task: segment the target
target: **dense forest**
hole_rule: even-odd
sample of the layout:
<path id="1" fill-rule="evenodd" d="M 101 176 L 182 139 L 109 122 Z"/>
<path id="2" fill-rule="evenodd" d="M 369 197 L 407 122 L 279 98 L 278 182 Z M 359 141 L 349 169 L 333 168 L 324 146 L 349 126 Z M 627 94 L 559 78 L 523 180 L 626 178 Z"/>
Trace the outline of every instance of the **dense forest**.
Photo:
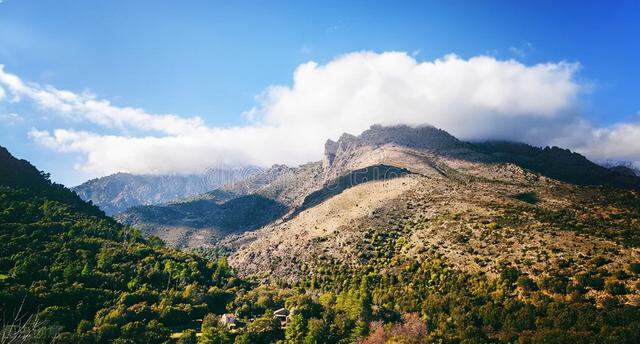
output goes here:
<path id="1" fill-rule="evenodd" d="M 497 277 L 466 273 L 452 268 L 434 248 L 422 260 L 399 256 L 413 223 L 407 222 L 374 229 L 362 244 L 361 255 L 352 259 L 358 264 L 344 264 L 319 255 L 315 268 L 306 271 L 308 277 L 296 284 L 262 284 L 237 278 L 223 255 L 204 251 L 187 253 L 168 248 L 156 237 L 145 238 L 136 230 L 120 225 L 92 205 L 82 201 L 71 191 L 48 180 L 48 176 L 24 161 L 17 161 L 4 150 L 0 166 L 0 308 L 3 324 L 0 341 L 6 343 L 324 343 L 636 343 L 640 337 L 640 308 L 629 302 L 621 302 L 618 296 L 632 293 L 622 281 L 640 273 L 640 264 L 633 264 L 612 274 L 602 267 L 607 261 L 595 256 L 587 273 L 576 276 L 563 275 L 561 267 L 549 267 L 550 274 L 537 282 L 509 266 L 504 266 Z M 285 323 L 273 315 L 275 311 L 283 308 L 290 313 Z M 236 319 L 232 325 L 219 322 L 222 314 L 233 314 Z M 588 293 L 598 293 L 597 301 L 584 297 Z"/>

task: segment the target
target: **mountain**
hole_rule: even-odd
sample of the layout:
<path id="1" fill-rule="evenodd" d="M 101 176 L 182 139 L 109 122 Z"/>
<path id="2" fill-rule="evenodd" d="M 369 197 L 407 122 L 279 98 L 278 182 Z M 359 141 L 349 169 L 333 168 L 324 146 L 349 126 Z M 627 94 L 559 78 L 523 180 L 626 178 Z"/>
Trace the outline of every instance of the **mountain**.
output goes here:
<path id="1" fill-rule="evenodd" d="M 91 202 L 110 215 L 117 213 L 134 206 L 166 203 L 175 200 L 192 196 L 216 189 L 228 184 L 234 183 L 261 171 L 253 166 L 246 168 L 228 168 L 210 169 L 206 173 L 197 175 L 137 175 L 126 173 L 118 173 L 108 176 L 90 180 L 72 189 L 83 199 Z"/>
<path id="2" fill-rule="evenodd" d="M 391 176 L 413 174 L 428 178 L 453 180 L 468 183 L 484 178 L 503 178 L 496 168 L 516 171 L 536 180 L 550 178 L 578 185 L 606 185 L 630 188 L 640 188 L 640 179 L 613 171 L 593 163 L 579 154 L 558 148 L 540 148 L 518 143 L 501 142 L 469 143 L 463 142 L 444 131 L 430 126 L 413 127 L 405 126 L 386 127 L 375 125 L 358 136 L 344 134 L 337 141 L 327 140 L 322 161 L 309 163 L 296 168 L 278 165 L 223 188 L 165 205 L 134 207 L 115 216 L 122 223 L 141 229 L 144 233 L 157 235 L 175 247 L 208 247 L 230 235 L 235 235 L 271 224 L 285 222 L 306 209 L 321 203 L 362 182 L 391 178 Z M 231 204 L 243 204 L 249 195 L 264 202 L 260 217 L 255 216 L 256 210 L 248 206 L 231 206 Z M 226 220 L 235 216 L 256 220 L 237 222 Z M 506 178 L 516 178 L 512 171 Z"/>
<path id="3" fill-rule="evenodd" d="M 47 180 L 48 177 L 45 172 L 38 171 L 35 167 L 25 160 L 18 160 L 11 155 L 6 148 L 0 146 L 0 185 L 20 188 L 29 187 L 35 190 L 38 189 L 47 189 L 51 185 Z"/>
<path id="4" fill-rule="evenodd" d="M 505 262 L 529 274 L 535 274 L 541 263 L 527 262 L 534 256 L 557 260 L 570 259 L 578 264 L 587 264 L 594 253 L 604 256 L 622 266 L 640 258 L 635 251 L 625 247 L 640 245 L 640 226 L 632 220 L 640 207 L 637 191 L 640 179 L 608 170 L 575 153 L 557 148 L 539 148 L 517 143 L 464 143 L 436 128 L 383 127 L 375 126 L 358 137 L 345 134 L 337 142 L 327 141 L 322 176 L 340 176 L 333 185 L 343 185 L 328 193 L 325 179 L 323 189 L 309 193 L 290 217 L 257 230 L 225 238 L 218 245 L 231 252 L 230 261 L 242 275 L 270 279 L 274 276 L 292 281 L 302 278 L 326 261 L 354 265 L 352 257 L 361 262 L 371 259 L 372 231 L 380 233 L 402 231 L 406 247 L 403 256 L 428 256 L 430 252 L 438 252 L 461 270 L 495 272 Z M 399 169 L 385 178 L 370 178 L 368 183 L 355 182 L 353 175 L 362 175 L 378 166 L 392 166 Z M 608 254 L 608 242 L 614 240 L 625 257 Z M 620 223 L 606 219 L 616 213 L 625 220 Z M 590 245 L 597 241 L 597 251 Z M 318 194 L 326 196 L 314 201 Z M 581 236 L 590 234 L 588 241 Z"/>
<path id="5" fill-rule="evenodd" d="M 214 244 L 216 252 L 227 252 L 230 264 L 242 277 L 265 282 L 287 283 L 359 295 L 355 290 L 370 290 L 362 300 L 374 304 L 378 320 L 390 309 L 414 310 L 423 316 L 431 334 L 446 343 L 454 343 L 476 338 L 477 342 L 507 342 L 540 343 L 593 341 L 636 342 L 640 337 L 638 328 L 628 328 L 614 334 L 606 326 L 639 320 L 640 238 L 638 179 L 612 172 L 572 152 L 556 148 L 538 148 L 515 143 L 464 143 L 434 128 L 373 127 L 361 136 L 344 135 L 336 142 L 327 143 L 317 190 L 309 193 L 282 219 L 255 230 L 227 236 Z M 397 327 L 372 327 L 367 342 L 382 344 L 407 327 L 397 320 L 381 320 Z M 376 168 L 397 169 L 384 178 L 368 178 Z M 465 334 L 451 335 L 454 327 Z"/>
<path id="6" fill-rule="evenodd" d="M 623 175 L 635 177 L 640 177 L 640 171 L 632 167 L 627 166 L 623 165 L 619 165 L 617 166 L 609 167 L 608 169 L 619 175 Z"/>
<path id="7" fill-rule="evenodd" d="M 505 142 L 486 142 L 474 144 L 475 149 L 492 157 L 494 161 L 512 163 L 552 178 L 570 183 L 582 185 L 609 185 L 624 188 L 640 188 L 637 176 L 604 167 L 590 161 L 582 155 L 557 147 L 549 147 L 541 148 L 519 143 Z"/>
<path id="8" fill-rule="evenodd" d="M 139 229 L 144 233 L 151 233 L 158 236 L 166 242 L 175 247 L 205 247 L 216 238 L 238 232 L 256 229 L 281 217 L 288 210 L 285 206 L 273 200 L 257 194 L 241 196 L 222 201 L 215 199 L 201 199 L 164 205 L 142 206 L 131 208 L 124 212 L 116 215 L 116 219 L 121 223 L 133 226 Z"/>
<path id="9" fill-rule="evenodd" d="M 6 148 L 0 146 L 0 187 L 22 190 L 28 189 L 30 194 L 40 197 L 45 197 L 50 200 L 64 203 L 73 207 L 75 211 L 81 212 L 87 215 L 104 217 L 104 213 L 97 208 L 86 203 L 82 200 L 73 192 L 66 188 L 62 185 L 50 182 L 48 173 L 38 170 L 26 160 L 21 160 L 17 159 L 10 154 Z M 4 208 L 4 212 L 11 212 L 11 208 Z"/>

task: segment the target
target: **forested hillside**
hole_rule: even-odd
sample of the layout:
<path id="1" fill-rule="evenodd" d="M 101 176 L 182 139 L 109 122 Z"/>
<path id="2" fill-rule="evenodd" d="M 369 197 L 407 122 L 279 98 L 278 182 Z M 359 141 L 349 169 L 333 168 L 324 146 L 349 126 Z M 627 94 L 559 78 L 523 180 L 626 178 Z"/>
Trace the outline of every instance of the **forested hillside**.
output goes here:
<path id="1" fill-rule="evenodd" d="M 142 343 L 157 343 L 165 341 L 171 332 L 184 327 L 200 327 L 193 321 L 203 318 L 208 312 L 223 312 L 226 294 L 219 291 L 221 287 L 231 290 L 243 287 L 244 283 L 231 277 L 225 262 L 211 262 L 193 255 L 165 248 L 163 243 L 156 238 L 144 239 L 137 230 L 121 226 L 62 186 L 49 182 L 45 176 L 25 161 L 14 160 L 4 149 L 0 153 L 2 170 L 0 176 L 0 306 L 3 323 L 3 343 L 15 335 L 25 343 L 54 341 L 59 342 L 98 342 L 105 343 L 118 338 L 125 338 Z"/>

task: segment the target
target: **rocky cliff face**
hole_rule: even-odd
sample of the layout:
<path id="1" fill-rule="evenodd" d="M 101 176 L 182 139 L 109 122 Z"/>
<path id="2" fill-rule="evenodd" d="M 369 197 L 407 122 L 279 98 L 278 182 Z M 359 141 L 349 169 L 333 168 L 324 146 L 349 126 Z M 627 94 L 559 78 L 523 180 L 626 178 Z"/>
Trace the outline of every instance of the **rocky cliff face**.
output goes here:
<path id="1" fill-rule="evenodd" d="M 607 253 L 613 237 L 623 237 L 606 215 L 599 216 L 597 208 L 612 213 L 623 211 L 625 220 L 621 227 L 639 229 L 638 224 L 631 219 L 637 211 L 638 193 L 622 188 L 637 188 L 640 179 L 599 166 L 579 154 L 556 147 L 541 148 L 512 142 L 464 143 L 443 131 L 430 127 L 413 128 L 402 126 L 388 128 L 374 126 L 357 137 L 346 133 L 336 141 L 326 141 L 319 187 L 281 221 L 275 221 L 255 231 L 248 231 L 224 238 L 215 245 L 232 253 L 228 260 L 241 274 L 261 279 L 284 279 L 292 282 L 313 276 L 327 262 L 337 262 L 350 266 L 365 262 L 379 254 L 384 258 L 391 250 L 403 257 L 428 256 L 428 252 L 436 252 L 459 268 L 492 274 L 500 269 L 498 262 L 505 262 L 534 275 L 545 268 L 544 260 L 534 261 L 543 255 L 553 261 L 566 259 L 586 264 L 591 250 L 607 257 L 621 267 L 629 262 Z M 398 235 L 402 234 L 402 245 L 386 246 L 380 252 L 372 248 L 378 238 Z M 636 252 L 624 249 L 624 256 L 639 259 Z M 608 185 L 620 188 L 601 188 L 593 185 Z"/>
<path id="2" fill-rule="evenodd" d="M 366 145 L 377 146 L 388 144 L 395 144 L 412 148 L 425 149 L 442 152 L 458 148 L 462 148 L 466 145 L 445 131 L 431 126 L 410 127 L 405 125 L 401 125 L 388 127 L 378 125 L 374 125 L 357 137 L 359 141 Z"/>

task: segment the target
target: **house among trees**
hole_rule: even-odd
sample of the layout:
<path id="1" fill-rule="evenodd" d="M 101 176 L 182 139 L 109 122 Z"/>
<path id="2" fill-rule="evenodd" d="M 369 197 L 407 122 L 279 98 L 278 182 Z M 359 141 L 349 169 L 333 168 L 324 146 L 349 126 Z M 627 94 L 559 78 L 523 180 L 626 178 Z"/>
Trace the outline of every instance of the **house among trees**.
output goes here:
<path id="1" fill-rule="evenodd" d="M 280 322 L 282 327 L 286 326 L 289 318 L 290 312 L 288 309 L 284 308 L 277 309 L 279 310 L 274 311 L 274 318 L 276 318 L 281 321 Z"/>
<path id="2" fill-rule="evenodd" d="M 235 314 L 229 313 L 225 314 L 223 314 L 220 319 L 220 324 L 230 329 L 235 328 L 237 324 L 236 323 L 236 318 Z"/>

